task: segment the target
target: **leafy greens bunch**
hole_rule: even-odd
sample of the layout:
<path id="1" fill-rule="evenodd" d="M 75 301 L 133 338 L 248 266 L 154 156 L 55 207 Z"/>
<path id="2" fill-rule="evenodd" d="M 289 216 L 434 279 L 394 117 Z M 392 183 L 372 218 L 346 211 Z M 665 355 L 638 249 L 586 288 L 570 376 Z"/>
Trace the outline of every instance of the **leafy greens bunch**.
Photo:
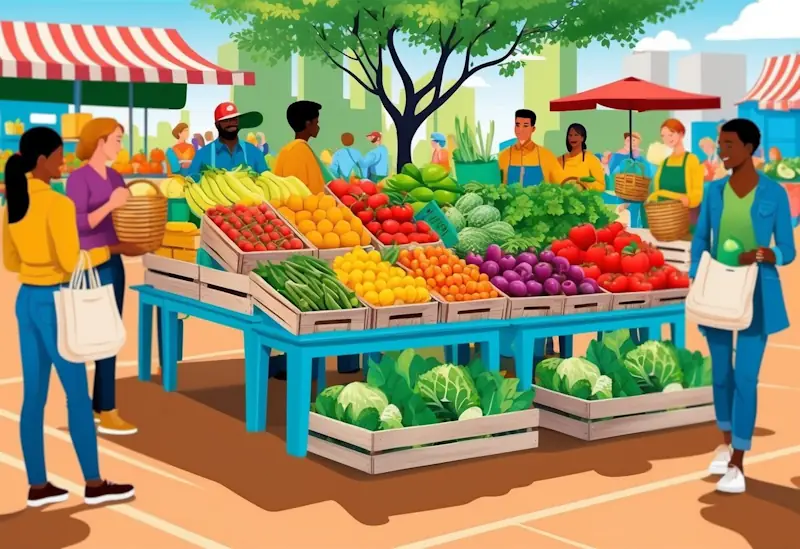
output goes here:
<path id="1" fill-rule="evenodd" d="M 519 379 L 503 377 L 500 373 L 488 371 L 478 358 L 466 366 L 442 364 L 435 358 L 423 358 L 410 348 L 398 354 L 384 354 L 379 363 L 371 361 L 366 383 L 359 382 L 329 387 L 321 392 L 312 406 L 312 412 L 373 431 L 432 424 L 449 421 L 463 420 L 529 409 L 534 399 L 534 390 L 518 391 Z"/>
<path id="2" fill-rule="evenodd" d="M 629 330 L 618 330 L 603 334 L 602 341 L 593 340 L 590 344 L 585 357 L 575 357 L 567 359 L 553 358 L 546 359 L 537 364 L 535 372 L 536 385 L 586 400 L 594 400 L 641 395 L 646 393 L 667 392 L 712 385 L 710 357 L 705 357 L 699 352 L 676 347 L 672 342 L 647 341 L 638 346 L 630 339 Z"/>
<path id="3" fill-rule="evenodd" d="M 531 248 L 542 249 L 549 246 L 553 241 L 566 238 L 570 229 L 587 222 L 597 227 L 605 226 L 616 219 L 616 213 L 604 203 L 601 192 L 582 190 L 571 184 L 546 184 L 524 187 L 520 184 L 492 186 L 474 182 L 465 184 L 464 191 L 477 193 L 484 201 L 501 211 L 503 220 L 512 226 L 517 236 L 504 244 L 503 249 L 508 253 L 518 253 Z"/>

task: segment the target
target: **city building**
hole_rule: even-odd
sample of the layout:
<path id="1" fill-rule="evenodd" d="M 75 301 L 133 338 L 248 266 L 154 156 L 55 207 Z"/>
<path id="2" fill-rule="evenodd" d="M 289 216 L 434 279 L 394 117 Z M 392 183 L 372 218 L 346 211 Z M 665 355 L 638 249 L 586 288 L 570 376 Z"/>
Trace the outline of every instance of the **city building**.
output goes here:
<path id="1" fill-rule="evenodd" d="M 670 86 L 670 56 L 669 52 L 659 51 L 645 51 L 643 52 L 635 52 L 623 58 L 622 67 L 622 77 L 634 77 L 664 86 Z"/>
<path id="2" fill-rule="evenodd" d="M 558 45 L 546 45 L 540 53 L 543 59 L 531 61 L 527 61 L 523 70 L 523 106 L 534 111 L 537 115 L 536 132 L 540 139 L 544 138 L 545 134 L 552 131 L 559 132 L 566 127 L 564 123 L 567 113 L 550 112 L 550 101 L 558 98 L 576 93 L 577 89 L 578 53 L 574 46 L 562 47 Z M 501 141 L 514 136 L 501 133 L 496 140 Z M 511 128 L 503 129 L 503 132 L 511 133 Z"/>

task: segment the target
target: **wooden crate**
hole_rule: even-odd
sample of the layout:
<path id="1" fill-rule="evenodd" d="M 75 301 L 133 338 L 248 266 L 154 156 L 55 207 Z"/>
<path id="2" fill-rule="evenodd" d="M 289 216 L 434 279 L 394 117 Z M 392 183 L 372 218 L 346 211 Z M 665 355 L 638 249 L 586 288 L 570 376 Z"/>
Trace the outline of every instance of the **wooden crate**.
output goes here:
<path id="1" fill-rule="evenodd" d="M 714 420 L 712 387 L 698 388 L 666 393 L 657 393 L 593 401 L 584 400 L 536 386 L 535 402 L 541 413 L 541 427 L 563 433 L 573 437 L 588 441 L 615 437 L 707 422 Z"/>
<path id="2" fill-rule="evenodd" d="M 200 301 L 244 314 L 252 314 L 252 305 L 250 297 L 250 280 L 248 275 L 233 273 L 205 267 L 199 267 L 200 291 Z"/>
<path id="3" fill-rule="evenodd" d="M 365 303 L 369 310 L 368 317 L 368 329 L 374 329 L 416 325 L 431 324 L 437 324 L 439 317 L 439 302 L 432 298 L 430 302 L 426 303 L 407 304 L 381 307 L 373 307 Z"/>
<path id="4" fill-rule="evenodd" d="M 688 288 L 684 289 L 672 289 L 658 290 L 651 292 L 651 301 L 650 306 L 653 307 L 676 304 L 684 303 L 688 294 Z"/>
<path id="5" fill-rule="evenodd" d="M 565 300 L 565 296 L 561 295 L 554 296 L 522 297 L 508 297 L 507 302 L 507 309 L 505 318 L 524 318 L 548 316 L 558 316 L 564 314 Z"/>
<path id="6" fill-rule="evenodd" d="M 448 302 L 437 293 L 433 292 L 431 294 L 434 299 L 439 302 L 439 323 L 452 322 L 459 322 L 477 320 L 500 320 L 505 319 L 508 312 L 508 298 L 503 294 L 498 291 L 500 297 L 463 302 Z"/>
<path id="7" fill-rule="evenodd" d="M 204 216 L 201 223 L 201 239 L 203 247 L 214 252 L 214 258 L 228 271 L 241 274 L 246 274 L 256 268 L 258 262 L 275 261 L 281 261 L 293 255 L 314 255 L 314 250 L 306 244 L 305 248 L 298 250 L 284 250 L 257 252 L 244 252 L 238 248 L 208 216 Z"/>
<path id="8" fill-rule="evenodd" d="M 322 416 L 315 413 L 310 413 L 308 451 L 315 454 L 369 474 L 380 474 L 432 465 L 537 448 L 538 442 L 539 410 L 531 410 L 432 425 L 373 432 Z"/>
<path id="9" fill-rule="evenodd" d="M 651 306 L 652 291 L 648 292 L 629 292 L 612 294 L 611 310 L 621 310 L 640 309 L 647 308 Z"/>
<path id="10" fill-rule="evenodd" d="M 584 295 L 569 296 L 565 297 L 564 314 L 568 315 L 591 312 L 608 312 L 612 307 L 613 295 L 606 291 L 601 289 L 600 293 Z"/>
<path id="11" fill-rule="evenodd" d="M 683 271 L 689 271 L 691 260 L 691 241 L 680 240 L 665 242 L 659 241 L 654 238 L 649 230 L 645 229 L 628 229 L 629 233 L 639 235 L 643 240 L 652 244 L 663 253 L 666 263 L 671 265 Z"/>
<path id="12" fill-rule="evenodd" d="M 251 272 L 249 276 L 250 280 L 250 292 L 252 304 L 263 311 L 284 328 L 294 335 L 299 335 L 335 331 L 354 331 L 365 330 L 368 326 L 367 320 L 368 309 L 364 307 L 353 309 L 328 311 L 302 312 L 258 275 Z"/>
<path id="13" fill-rule="evenodd" d="M 200 298 L 199 266 L 195 264 L 168 258 L 155 254 L 145 254 L 142 260 L 145 268 L 144 283 L 152 286 L 157 289 L 172 293 L 196 300 Z"/>

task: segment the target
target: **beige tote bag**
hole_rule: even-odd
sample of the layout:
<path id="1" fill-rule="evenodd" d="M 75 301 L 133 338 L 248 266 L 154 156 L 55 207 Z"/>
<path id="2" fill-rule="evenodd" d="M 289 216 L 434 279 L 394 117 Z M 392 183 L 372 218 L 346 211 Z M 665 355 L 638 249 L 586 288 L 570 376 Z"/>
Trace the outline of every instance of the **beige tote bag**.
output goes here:
<path id="1" fill-rule="evenodd" d="M 747 329 L 752 322 L 753 312 L 753 301 L 758 272 L 758 264 L 753 264 L 748 266 L 730 267 L 713 259 L 708 252 L 704 250 L 695 277 L 686 299 L 686 316 L 688 320 L 699 325 L 731 331 L 739 331 Z"/>
<path id="2" fill-rule="evenodd" d="M 82 251 L 68 287 L 63 288 L 54 294 L 58 327 L 57 338 L 58 350 L 62 357 L 72 362 L 81 363 L 99 360 L 115 356 L 126 342 L 126 331 L 117 306 L 112 285 L 101 285 L 97 270 L 93 268 L 88 252 Z"/>

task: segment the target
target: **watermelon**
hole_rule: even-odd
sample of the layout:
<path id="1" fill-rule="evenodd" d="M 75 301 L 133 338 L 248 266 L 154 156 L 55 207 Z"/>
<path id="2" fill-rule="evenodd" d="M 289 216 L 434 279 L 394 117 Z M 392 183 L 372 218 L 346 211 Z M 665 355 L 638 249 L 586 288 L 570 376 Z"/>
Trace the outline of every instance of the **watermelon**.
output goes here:
<path id="1" fill-rule="evenodd" d="M 477 254 L 484 254 L 489 245 L 493 243 L 490 235 L 483 229 L 472 227 L 468 227 L 459 232 L 458 236 L 459 240 L 454 250 L 461 255 L 465 255 L 470 252 Z"/>
<path id="2" fill-rule="evenodd" d="M 508 223 L 504 221 L 495 221 L 482 227 L 482 229 L 488 233 L 493 240 L 494 243 L 499 243 L 501 244 L 509 240 L 515 236 L 514 228 Z"/>
<path id="3" fill-rule="evenodd" d="M 466 227 L 466 220 L 463 214 L 455 207 L 452 207 L 447 209 L 445 213 L 445 217 L 453 224 L 457 231 L 460 231 Z"/>
<path id="4" fill-rule="evenodd" d="M 491 223 L 494 222 L 500 221 L 502 216 L 500 211 L 496 208 L 489 205 L 481 205 L 470 211 L 467 215 L 467 222 L 470 227 L 482 227 Z"/>
<path id="5" fill-rule="evenodd" d="M 455 204 L 455 207 L 463 214 L 468 214 L 472 210 L 479 206 L 483 205 L 483 200 L 478 194 L 474 193 L 467 193 L 460 197 Z"/>

